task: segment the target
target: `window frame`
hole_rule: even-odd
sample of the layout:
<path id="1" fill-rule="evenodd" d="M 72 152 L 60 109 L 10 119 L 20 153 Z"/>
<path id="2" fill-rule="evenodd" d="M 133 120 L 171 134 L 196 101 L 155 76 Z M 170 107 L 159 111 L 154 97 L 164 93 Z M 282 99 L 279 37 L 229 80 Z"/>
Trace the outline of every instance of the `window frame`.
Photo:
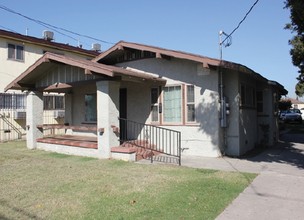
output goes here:
<path id="1" fill-rule="evenodd" d="M 0 110 L 22 110 L 26 109 L 26 95 L 21 93 L 0 93 Z"/>
<path id="2" fill-rule="evenodd" d="M 245 108 L 256 108 L 256 90 L 255 86 L 249 84 L 243 83 L 241 83 L 240 86 L 240 107 Z"/>
<path id="3" fill-rule="evenodd" d="M 259 114 L 263 114 L 264 112 L 264 92 L 262 90 L 258 90 L 257 92 L 256 90 L 256 103 L 257 113 Z"/>
<path id="4" fill-rule="evenodd" d="M 183 121 L 184 115 L 183 98 L 183 88 L 182 84 L 171 84 L 173 85 L 169 85 L 162 87 L 162 112 L 161 116 L 162 120 L 162 123 L 166 125 L 180 125 L 184 124 Z M 179 87 L 180 89 L 180 121 L 176 121 L 172 122 L 165 121 L 165 115 L 166 111 L 165 110 L 166 106 L 165 101 L 165 88 L 169 88 L 170 87 Z"/>
<path id="5" fill-rule="evenodd" d="M 195 102 L 196 101 L 195 98 L 195 85 L 191 84 L 187 84 L 185 87 L 185 117 L 184 115 L 185 119 L 185 122 L 189 124 L 197 123 L 196 119 L 196 115 Z M 188 117 L 189 112 L 187 111 L 189 111 L 188 107 L 189 105 L 193 105 L 194 111 L 194 120 L 192 121 L 190 121 Z M 191 100 L 192 101 L 187 100 L 189 99 L 188 94 L 189 90 L 188 89 L 189 87 L 193 87 L 193 101 Z"/>
<path id="6" fill-rule="evenodd" d="M 150 113 L 150 117 L 151 123 L 159 123 L 160 121 L 159 102 L 160 97 L 159 88 L 155 87 L 152 87 L 150 90 L 150 106 L 151 110 Z M 153 109 L 156 108 L 156 110 L 157 120 L 153 120 Z M 155 101 L 153 100 L 152 93 L 153 95 L 152 90 L 156 90 L 156 92 L 157 96 Z"/>
<path id="7" fill-rule="evenodd" d="M 193 84 L 169 84 L 171 85 L 161 86 L 158 88 L 159 92 L 158 103 L 158 111 L 159 121 L 152 121 L 152 104 L 150 104 L 150 122 L 151 124 L 155 124 L 163 126 L 198 126 L 197 119 L 197 115 L 195 107 L 196 107 L 196 86 Z M 165 97 L 165 89 L 169 87 L 180 87 L 180 117 L 180 121 L 171 122 L 165 121 L 166 108 Z M 188 118 L 188 106 L 189 104 L 194 106 L 194 121 L 189 121 Z M 187 98 L 188 92 L 188 87 L 191 87 L 189 86 L 193 87 L 193 96 L 192 100 L 188 100 L 188 96 Z M 151 89 L 155 88 L 156 87 L 152 87 Z M 151 95 L 151 91 L 150 89 L 150 93 Z"/>
<path id="8" fill-rule="evenodd" d="M 19 44 L 8 43 L 7 45 L 8 51 L 7 55 L 7 59 L 10 60 L 16 61 L 23 62 L 25 61 L 24 52 L 24 46 Z"/>
<path id="9" fill-rule="evenodd" d="M 64 110 L 65 108 L 65 104 L 64 95 L 44 95 L 43 98 L 43 110 Z"/>
<path id="10" fill-rule="evenodd" d="M 85 104 L 84 106 L 85 110 L 84 108 L 85 112 L 84 119 L 85 123 L 97 123 L 97 93 L 87 93 L 89 94 L 85 94 L 84 97 L 84 102 Z M 96 107 L 95 111 L 93 110 L 94 112 L 92 113 L 95 113 L 93 118 L 91 118 L 96 120 L 88 120 L 87 115 L 87 110 L 89 110 L 87 106 L 87 103 L 86 96 L 92 96 L 94 98 L 95 96 L 95 103 L 94 103 Z"/>

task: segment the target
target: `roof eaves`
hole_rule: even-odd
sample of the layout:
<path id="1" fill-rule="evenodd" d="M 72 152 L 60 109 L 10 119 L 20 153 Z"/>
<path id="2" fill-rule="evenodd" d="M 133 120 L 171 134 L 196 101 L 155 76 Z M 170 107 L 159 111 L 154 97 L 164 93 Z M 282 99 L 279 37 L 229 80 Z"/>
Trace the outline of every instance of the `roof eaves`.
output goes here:
<path id="1" fill-rule="evenodd" d="M 21 41 L 41 46 L 50 47 L 50 48 L 62 50 L 76 53 L 92 57 L 92 58 L 98 56 L 100 53 L 96 51 L 83 49 L 83 48 L 73 46 L 66 44 L 54 42 L 34 37 L 30 36 L 23 35 L 18 33 L 11 32 L 0 29 L 0 37 L 17 41 Z"/>

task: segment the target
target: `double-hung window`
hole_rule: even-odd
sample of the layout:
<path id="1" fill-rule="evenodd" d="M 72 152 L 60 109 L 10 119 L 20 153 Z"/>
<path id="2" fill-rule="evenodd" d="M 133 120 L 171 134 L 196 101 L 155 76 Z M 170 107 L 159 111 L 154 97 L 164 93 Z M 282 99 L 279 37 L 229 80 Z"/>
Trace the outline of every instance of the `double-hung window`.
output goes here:
<path id="1" fill-rule="evenodd" d="M 166 123 L 181 123 L 182 115 L 182 99 L 181 86 L 170 86 L 168 87 L 164 87 L 163 90 L 163 122 Z"/>
<path id="2" fill-rule="evenodd" d="M 194 85 L 187 85 L 186 103 L 187 107 L 186 109 L 187 111 L 187 122 L 195 122 L 195 94 Z"/>
<path id="3" fill-rule="evenodd" d="M 195 103 L 195 85 L 171 85 L 162 88 L 161 94 L 158 88 L 151 88 L 151 122 L 158 122 L 162 124 L 166 124 L 170 125 L 174 124 L 179 125 L 193 124 L 196 122 Z"/>
<path id="4" fill-rule="evenodd" d="M 257 112 L 259 113 L 263 113 L 263 91 L 257 91 L 256 100 L 257 98 Z"/>
<path id="5" fill-rule="evenodd" d="M 241 106 L 244 107 L 256 107 L 256 96 L 255 88 L 253 86 L 245 84 L 241 84 Z"/>
<path id="6" fill-rule="evenodd" d="M 8 44 L 8 59 L 13 60 L 24 61 L 24 47 L 20 45 Z"/>
<path id="7" fill-rule="evenodd" d="M 159 106 L 158 101 L 159 93 L 158 88 L 151 88 L 151 121 L 154 122 L 158 122 L 159 120 Z"/>
<path id="8" fill-rule="evenodd" d="M 44 97 L 43 95 L 44 106 L 44 110 L 58 110 L 63 109 L 65 108 L 64 103 L 64 96 L 58 95 L 45 95 Z"/>

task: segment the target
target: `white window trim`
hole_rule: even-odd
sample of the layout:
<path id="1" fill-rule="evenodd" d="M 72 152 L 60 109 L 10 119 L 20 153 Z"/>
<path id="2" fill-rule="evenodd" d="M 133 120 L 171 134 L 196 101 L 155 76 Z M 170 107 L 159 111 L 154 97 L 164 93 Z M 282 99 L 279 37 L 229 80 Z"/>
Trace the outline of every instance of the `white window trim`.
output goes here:
<path id="1" fill-rule="evenodd" d="M 163 125 L 183 125 L 183 117 L 184 112 L 183 97 L 183 84 L 169 84 L 171 85 L 167 85 L 162 88 L 162 95 L 161 93 L 162 99 L 162 109 L 161 120 Z M 165 110 L 164 112 L 165 107 L 164 98 L 164 88 L 168 88 L 169 87 L 180 87 L 180 93 L 181 100 L 180 104 L 181 106 L 181 112 L 180 121 L 178 122 L 167 122 L 164 120 L 165 116 Z"/>
<path id="2" fill-rule="evenodd" d="M 197 120 L 196 107 L 196 86 L 192 84 L 186 84 L 185 87 L 185 98 L 184 96 L 185 104 L 184 108 L 185 110 L 185 123 L 188 124 L 197 124 Z M 188 104 L 193 104 L 194 106 L 194 119 L 196 120 L 192 121 L 188 121 Z M 194 100 L 193 102 L 188 102 L 188 86 L 193 86 Z"/>
<path id="3" fill-rule="evenodd" d="M 159 88 L 157 87 L 152 87 L 150 90 L 150 109 L 151 107 L 150 114 L 150 119 L 151 123 L 159 124 L 160 122 L 159 104 L 160 102 Z M 152 89 L 156 89 L 157 90 L 158 98 L 157 96 L 157 101 L 156 103 L 152 103 Z M 155 121 L 152 121 L 152 113 L 153 115 L 152 107 L 157 107 L 157 114 L 158 118 L 157 119 L 159 120 Z"/>

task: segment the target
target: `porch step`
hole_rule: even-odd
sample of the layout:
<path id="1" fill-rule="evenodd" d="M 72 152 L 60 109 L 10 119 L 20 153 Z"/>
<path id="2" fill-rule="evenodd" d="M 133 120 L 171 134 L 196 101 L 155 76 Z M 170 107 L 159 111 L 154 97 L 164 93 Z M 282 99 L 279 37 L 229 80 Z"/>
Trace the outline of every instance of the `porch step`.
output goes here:
<path id="1" fill-rule="evenodd" d="M 52 144 L 56 144 L 63 145 L 78 147 L 84 148 L 88 148 L 97 149 L 97 138 L 95 137 L 82 136 L 70 135 L 59 135 L 61 136 L 46 137 L 37 139 L 37 142 Z"/>
<path id="2" fill-rule="evenodd" d="M 129 141 L 125 142 L 119 146 L 117 147 L 113 147 L 111 148 L 111 152 L 130 153 L 136 153 L 136 161 L 149 158 L 152 156 L 158 155 L 161 152 L 158 152 L 154 149 L 156 149 L 156 145 L 151 144 L 143 140 L 132 140 L 134 141 Z"/>

